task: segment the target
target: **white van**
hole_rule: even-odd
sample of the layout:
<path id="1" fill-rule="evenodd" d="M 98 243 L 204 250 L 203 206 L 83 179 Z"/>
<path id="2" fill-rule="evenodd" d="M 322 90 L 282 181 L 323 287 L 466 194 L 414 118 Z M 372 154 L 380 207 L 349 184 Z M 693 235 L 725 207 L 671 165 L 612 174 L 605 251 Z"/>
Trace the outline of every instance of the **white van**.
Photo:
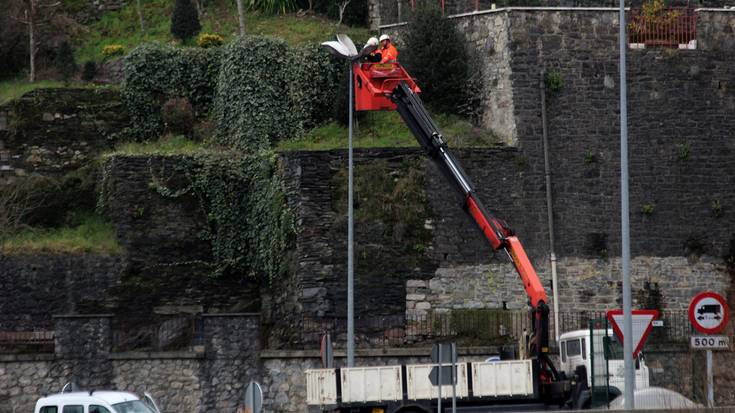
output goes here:
<path id="1" fill-rule="evenodd" d="M 560 371 L 564 372 L 568 377 L 573 377 L 578 366 L 584 366 L 587 374 L 587 382 L 590 387 L 593 382 L 592 377 L 593 373 L 595 377 L 594 383 L 598 386 L 605 381 L 605 369 L 607 373 L 612 397 L 624 393 L 624 364 L 622 346 L 612 329 L 608 330 L 607 334 L 609 345 L 608 352 L 609 358 L 605 360 L 604 354 L 605 329 L 595 329 L 593 338 L 589 329 L 568 332 L 561 335 L 559 339 L 560 361 Z M 639 354 L 635 360 L 635 389 L 641 389 L 649 387 L 649 370 L 645 363 L 643 355 Z M 592 363 L 591 350 L 594 346 L 594 367 Z"/>
<path id="2" fill-rule="evenodd" d="M 150 396 L 146 394 L 143 401 L 133 393 L 115 391 L 77 391 L 73 392 L 65 392 L 40 398 L 36 403 L 34 413 L 160 413 Z"/>

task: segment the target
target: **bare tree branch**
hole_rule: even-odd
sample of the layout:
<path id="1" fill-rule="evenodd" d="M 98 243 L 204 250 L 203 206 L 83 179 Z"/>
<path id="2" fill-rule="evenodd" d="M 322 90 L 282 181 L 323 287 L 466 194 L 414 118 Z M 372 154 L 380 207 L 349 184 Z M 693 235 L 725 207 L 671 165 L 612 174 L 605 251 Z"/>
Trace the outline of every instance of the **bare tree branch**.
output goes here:
<path id="1" fill-rule="evenodd" d="M 341 25 L 343 21 L 345 11 L 351 0 L 344 0 L 338 3 L 339 13 L 339 20 L 337 24 L 337 27 Z"/>

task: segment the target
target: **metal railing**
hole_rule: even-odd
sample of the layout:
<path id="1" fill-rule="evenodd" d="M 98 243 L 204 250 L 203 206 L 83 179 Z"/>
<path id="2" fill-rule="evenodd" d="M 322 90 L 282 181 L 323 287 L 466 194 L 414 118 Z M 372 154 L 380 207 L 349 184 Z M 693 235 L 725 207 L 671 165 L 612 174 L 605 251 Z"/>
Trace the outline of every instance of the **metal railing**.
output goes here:
<path id="1" fill-rule="evenodd" d="M 406 22 L 414 9 L 424 7 L 435 7 L 445 16 L 484 11 L 509 7 L 559 7 L 574 8 L 597 7 L 618 7 L 618 0 L 379 0 L 380 24 L 386 25 Z"/>
<path id="2" fill-rule="evenodd" d="M 444 312 L 408 313 L 402 316 L 355 318 L 356 347 L 396 347 L 425 346 L 437 341 L 454 341 L 461 345 L 469 346 L 478 345 L 502 345 L 517 344 L 522 335 L 530 332 L 531 328 L 528 312 L 518 310 L 510 311 L 486 309 L 475 310 L 452 310 Z M 305 347 L 317 346 L 323 334 L 329 333 L 336 348 L 345 347 L 347 319 L 342 317 L 312 318 L 305 317 L 302 326 L 302 337 Z M 687 342 L 692 331 L 686 311 L 663 311 L 660 316 L 663 326 L 654 328 L 649 343 L 656 344 L 681 343 Z M 560 333 L 588 328 L 591 319 L 605 319 L 606 311 L 582 311 L 578 312 L 559 312 Z M 553 312 L 550 316 L 550 346 L 556 348 Z"/>
<path id="3" fill-rule="evenodd" d="M 629 44 L 643 44 L 648 46 L 672 47 L 677 48 L 681 45 L 687 45 L 696 38 L 697 14 L 693 8 L 680 7 L 672 7 L 653 11 L 646 11 L 642 9 L 632 9 L 627 27 Z"/>
<path id="4" fill-rule="evenodd" d="M 160 351 L 183 350 L 188 349 L 197 343 L 197 339 L 201 336 L 200 325 L 200 318 L 189 314 L 166 317 L 114 317 L 112 327 L 112 352 L 137 351 Z"/>

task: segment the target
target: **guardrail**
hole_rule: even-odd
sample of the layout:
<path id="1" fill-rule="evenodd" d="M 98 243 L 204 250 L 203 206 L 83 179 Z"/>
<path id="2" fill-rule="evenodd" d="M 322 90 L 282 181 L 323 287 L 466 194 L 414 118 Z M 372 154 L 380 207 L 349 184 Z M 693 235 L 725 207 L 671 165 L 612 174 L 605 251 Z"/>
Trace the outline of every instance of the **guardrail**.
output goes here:
<path id="1" fill-rule="evenodd" d="M 442 312 L 410 313 L 398 316 L 355 318 L 355 341 L 357 347 L 396 347 L 423 346 L 440 341 L 454 341 L 461 345 L 515 345 L 524 333 L 529 333 L 531 329 L 528 312 L 487 309 L 461 309 Z M 330 333 L 334 347 L 342 348 L 346 344 L 347 318 L 341 317 L 309 318 L 303 318 L 302 333 L 303 343 L 307 348 L 318 344 L 323 334 Z M 660 319 L 663 325 L 655 328 L 649 342 L 663 343 L 687 343 L 692 331 L 686 311 L 662 311 Z M 560 333 L 576 330 L 590 328 L 590 320 L 605 320 L 606 311 L 583 311 L 579 312 L 559 312 Z M 554 332 L 554 314 L 550 313 L 550 345 L 556 347 Z M 595 328 L 605 328 L 605 324 L 601 323 Z"/>

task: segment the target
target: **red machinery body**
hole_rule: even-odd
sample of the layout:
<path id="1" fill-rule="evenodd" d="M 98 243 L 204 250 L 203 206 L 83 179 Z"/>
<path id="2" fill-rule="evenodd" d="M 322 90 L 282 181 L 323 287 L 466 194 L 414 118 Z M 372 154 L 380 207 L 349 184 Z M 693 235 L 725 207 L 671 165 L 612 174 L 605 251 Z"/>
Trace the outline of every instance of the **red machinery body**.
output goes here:
<path id="1" fill-rule="evenodd" d="M 396 110 L 396 105 L 391 101 L 390 96 L 399 83 L 404 82 L 415 93 L 419 93 L 420 89 L 415 82 L 400 64 L 396 63 L 362 63 L 354 65 L 354 75 L 355 107 L 357 111 L 386 110 Z"/>

